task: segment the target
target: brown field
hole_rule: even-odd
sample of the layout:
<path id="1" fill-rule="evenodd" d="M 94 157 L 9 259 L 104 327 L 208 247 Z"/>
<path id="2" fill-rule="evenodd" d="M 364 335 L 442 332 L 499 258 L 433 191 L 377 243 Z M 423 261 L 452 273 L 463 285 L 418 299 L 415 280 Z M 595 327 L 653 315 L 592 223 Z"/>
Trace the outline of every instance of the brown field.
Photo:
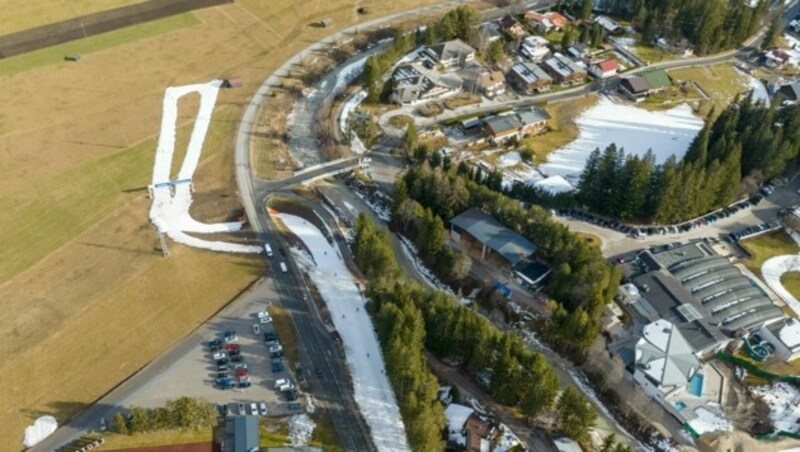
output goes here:
<path id="1" fill-rule="evenodd" d="M 198 251 L 171 244 L 172 257 L 164 260 L 156 250 L 157 240 L 147 220 L 149 205 L 146 192 L 160 120 L 162 95 L 166 86 L 201 82 L 230 75 L 242 76 L 246 86 L 221 92 L 195 183 L 197 191 L 193 214 L 201 220 L 218 221 L 240 211 L 233 179 L 232 151 L 234 135 L 243 107 L 262 80 L 292 54 L 343 27 L 435 0 L 355 1 L 239 0 L 234 4 L 194 11 L 199 23 L 124 42 L 86 54 L 78 65 L 54 59 L 27 70 L 0 76 L 5 88 L 0 95 L 0 232 L 0 298 L 5 302 L 0 321 L 9 336 L 0 346 L 4 359 L 0 367 L 0 450 L 18 450 L 24 427 L 42 413 L 53 413 L 61 422 L 115 386 L 216 312 L 262 272 L 258 259 Z M 74 2 L 54 1 L 16 2 L 4 2 L 0 20 L 7 32 L 133 2 L 121 0 Z M 191 99 L 180 106 L 183 124 L 191 124 Z M 312 28 L 308 24 L 329 17 L 335 21 L 331 29 Z M 367 5 L 372 13 L 364 18 L 355 13 L 355 6 Z"/>

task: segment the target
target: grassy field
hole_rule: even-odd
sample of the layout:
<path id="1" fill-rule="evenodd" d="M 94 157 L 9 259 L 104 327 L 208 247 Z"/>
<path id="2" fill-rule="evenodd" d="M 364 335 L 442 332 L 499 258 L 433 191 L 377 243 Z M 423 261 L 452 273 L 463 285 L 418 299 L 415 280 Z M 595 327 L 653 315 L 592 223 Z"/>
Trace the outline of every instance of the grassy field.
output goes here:
<path id="1" fill-rule="evenodd" d="M 207 442 L 213 441 L 213 429 L 185 430 L 176 430 L 166 430 L 144 433 L 133 435 L 122 435 L 114 433 L 110 433 L 104 436 L 105 442 L 98 450 L 111 450 L 131 448 L 172 445 Z"/>
<path id="2" fill-rule="evenodd" d="M 655 63 L 659 62 L 693 58 L 693 57 L 685 58 L 679 55 L 672 53 L 663 51 L 661 48 L 653 46 L 635 45 L 632 50 L 639 56 L 639 58 L 649 63 Z"/>
<path id="3" fill-rule="evenodd" d="M 800 298 L 800 272 L 787 272 L 782 275 L 780 280 L 783 285 L 786 289 L 792 295 L 796 298 Z"/>
<path id="4" fill-rule="evenodd" d="M 145 0 L 88 0 L 74 1 L 52 0 L 38 0 L 34 1 L 24 0 L 3 0 L 2 5 L 2 12 L 0 12 L 0 22 L 3 26 L 0 30 L 0 34 L 6 34 L 72 18 L 119 7 L 143 2 Z"/>
<path id="5" fill-rule="evenodd" d="M 669 71 L 670 77 L 675 81 L 693 81 L 710 97 L 710 101 L 702 101 L 698 113 L 703 116 L 707 115 L 713 105 L 716 116 L 735 99 L 736 95 L 750 89 L 746 76 L 736 71 L 732 65 L 728 64 L 721 65 L 685 68 Z"/>
<path id="6" fill-rule="evenodd" d="M 232 4 L 200 10 L 159 23 L 114 32 L 90 45 L 87 56 L 75 65 L 57 61 L 33 64 L 36 54 L 0 76 L 6 88 L 0 94 L 0 207 L 4 210 L 0 226 L 0 296 L 5 305 L 0 318 L 8 337 L 0 346 L 5 358 L 0 366 L 0 450 L 17 450 L 24 427 L 40 414 L 53 414 L 62 422 L 101 396 L 206 320 L 261 274 L 261 263 L 256 259 L 210 253 L 171 244 L 172 257 L 164 260 L 156 250 L 157 240 L 148 221 L 149 202 L 145 188 L 150 176 L 165 87 L 200 82 L 231 75 L 242 76 L 244 88 L 221 91 L 201 162 L 196 175 L 193 214 L 202 221 L 219 221 L 240 209 L 235 186 L 232 154 L 234 134 L 244 106 L 262 80 L 291 55 L 336 30 L 373 17 L 356 14 L 356 1 L 239 0 Z M 5 2 L 0 22 L 11 31 L 133 2 L 116 0 L 72 2 L 46 0 L 31 2 Z M 387 14 L 435 0 L 381 0 L 370 3 L 370 11 Z M 193 113 L 181 103 L 179 141 L 183 141 Z M 310 27 L 311 22 L 332 17 L 335 25 L 329 29 Z"/>
<path id="7" fill-rule="evenodd" d="M 13 74 L 43 66 L 60 64 L 64 65 L 77 64 L 73 62 L 65 62 L 64 56 L 77 53 L 83 57 L 99 51 L 113 48 L 129 42 L 152 37 L 172 31 L 198 24 L 198 19 L 192 12 L 185 13 L 89 37 L 72 41 L 4 59 L 0 69 L 0 76 Z"/>
<path id="8" fill-rule="evenodd" d="M 318 411 L 309 415 L 316 424 L 311 440 L 307 446 L 321 448 L 328 452 L 343 452 L 344 450 L 328 414 L 322 411 Z M 262 418 L 260 422 L 260 447 L 283 447 L 289 445 L 289 427 L 286 419 L 276 418 Z"/>
<path id="9" fill-rule="evenodd" d="M 404 115 L 396 115 L 389 118 L 388 123 L 392 126 L 400 129 L 404 129 L 414 120 L 411 116 L 402 114 Z"/>
<path id="10" fill-rule="evenodd" d="M 796 254 L 798 251 L 798 246 L 786 233 L 779 231 L 740 242 L 740 245 L 751 254 L 752 259 L 743 259 L 742 263 L 750 270 L 761 278 L 761 267 L 766 260 L 775 256 L 790 254 Z"/>
<path id="11" fill-rule="evenodd" d="M 544 163 L 549 153 L 569 143 L 578 137 L 579 130 L 574 120 L 584 111 L 597 103 L 599 98 L 595 95 L 591 95 L 547 105 L 545 109 L 550 115 L 550 130 L 543 134 L 522 139 L 523 146 L 527 147 L 534 153 L 534 162 L 538 164 Z"/>
<path id="12" fill-rule="evenodd" d="M 292 321 L 288 312 L 284 309 L 275 305 L 270 305 L 268 310 L 273 319 L 273 325 L 283 347 L 287 359 L 291 365 L 298 363 L 297 350 L 297 340 Z"/>

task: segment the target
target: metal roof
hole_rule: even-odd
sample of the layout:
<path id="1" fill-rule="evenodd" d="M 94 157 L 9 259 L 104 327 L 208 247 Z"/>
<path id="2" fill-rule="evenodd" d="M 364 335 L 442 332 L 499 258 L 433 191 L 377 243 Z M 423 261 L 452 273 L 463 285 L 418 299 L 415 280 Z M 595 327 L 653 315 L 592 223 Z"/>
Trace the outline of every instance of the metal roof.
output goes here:
<path id="1" fill-rule="evenodd" d="M 736 331 L 743 328 L 750 328 L 784 316 L 783 312 L 779 307 L 772 305 L 757 308 L 746 314 L 742 314 L 737 318 L 731 320 L 727 320 L 721 327 L 729 334 L 735 334 Z"/>
<path id="2" fill-rule="evenodd" d="M 678 386 L 687 384 L 700 367 L 699 361 L 693 353 L 693 349 L 678 329 L 670 322 L 662 319 L 644 326 L 642 337 L 636 345 L 635 353 L 636 357 L 636 366 L 640 369 L 659 386 Z"/>
<path id="3" fill-rule="evenodd" d="M 540 67 L 537 64 L 525 62 L 521 62 L 513 65 L 511 71 L 526 83 L 532 83 L 538 80 L 552 81 L 552 78 Z"/>
<path id="4" fill-rule="evenodd" d="M 647 71 L 641 73 L 641 77 L 646 81 L 650 89 L 658 89 L 669 86 L 671 85 L 671 81 L 667 73 L 662 69 L 655 69 Z"/>
<path id="5" fill-rule="evenodd" d="M 688 281 L 683 285 L 693 293 L 701 289 L 721 283 L 727 280 L 742 276 L 739 270 L 734 267 L 730 266 L 726 268 L 716 269 Z"/>
<path id="6" fill-rule="evenodd" d="M 761 295 L 761 292 L 756 286 L 749 286 L 730 290 L 705 302 L 701 301 L 706 307 L 712 311 L 712 313 L 720 309 L 730 303 L 732 303 L 756 296 Z"/>
<path id="7" fill-rule="evenodd" d="M 678 271 L 672 270 L 671 273 L 677 278 L 686 281 L 703 273 L 713 269 L 730 266 L 730 262 L 725 258 L 717 256 L 718 257 L 711 257 L 698 259 L 690 261 L 690 264 L 683 266 Z"/>
<path id="8" fill-rule="evenodd" d="M 451 224 L 456 226 L 465 231 L 477 240 L 500 254 L 513 265 L 532 254 L 536 251 L 536 246 L 524 237 L 504 226 L 491 216 L 475 208 L 471 208 L 451 219 Z"/>
<path id="9" fill-rule="evenodd" d="M 552 271 L 550 267 L 540 262 L 533 260 L 520 262 L 514 269 L 514 270 L 520 277 L 524 279 L 530 284 L 537 284 Z"/>

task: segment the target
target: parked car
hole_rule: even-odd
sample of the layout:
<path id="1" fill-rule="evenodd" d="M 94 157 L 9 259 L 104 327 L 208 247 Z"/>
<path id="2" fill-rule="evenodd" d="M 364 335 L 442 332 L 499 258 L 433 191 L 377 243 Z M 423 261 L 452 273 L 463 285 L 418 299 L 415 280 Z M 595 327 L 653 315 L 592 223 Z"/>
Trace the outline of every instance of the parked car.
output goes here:
<path id="1" fill-rule="evenodd" d="M 265 331 L 264 334 L 264 338 L 265 342 L 277 341 L 277 334 L 273 331 Z"/>
<path id="2" fill-rule="evenodd" d="M 271 352 L 270 354 L 271 358 L 275 359 L 277 358 L 281 358 L 284 356 L 284 352 L 281 350 L 282 351 L 275 352 Z"/>
<path id="3" fill-rule="evenodd" d="M 265 402 L 261 402 L 259 405 L 259 412 L 261 416 L 266 416 L 267 414 L 267 405 Z"/>
<path id="4" fill-rule="evenodd" d="M 225 331 L 223 335 L 225 343 L 229 343 L 238 340 L 238 338 L 234 330 L 227 330 L 229 331 Z"/>
<path id="5" fill-rule="evenodd" d="M 223 359 L 227 357 L 225 353 L 223 352 L 217 352 L 212 355 L 212 356 L 214 360 L 219 360 Z"/>
<path id="6" fill-rule="evenodd" d="M 294 389 L 294 385 L 290 382 L 288 382 L 278 387 L 279 391 L 284 392 Z"/>
<path id="7" fill-rule="evenodd" d="M 300 410 L 302 407 L 301 403 L 293 402 L 288 404 L 288 409 L 293 411 Z"/>
<path id="8" fill-rule="evenodd" d="M 244 415 L 246 414 L 245 409 L 245 404 L 240 402 L 239 404 L 238 402 L 238 411 L 237 411 L 239 415 Z"/>
<path id="9" fill-rule="evenodd" d="M 315 374 L 319 377 L 322 377 L 323 375 L 323 371 L 321 367 L 317 366 L 315 366 L 314 369 Z"/>
<path id="10" fill-rule="evenodd" d="M 258 415 L 259 413 L 257 404 L 255 402 L 251 402 L 250 407 L 250 414 L 254 415 Z"/>
<path id="11" fill-rule="evenodd" d="M 253 324 L 253 332 L 255 335 L 259 335 L 261 332 L 261 330 L 259 324 Z"/>
<path id="12" fill-rule="evenodd" d="M 298 394 L 296 390 L 293 389 L 285 392 L 284 393 L 288 401 L 296 401 L 298 398 Z"/>
<path id="13" fill-rule="evenodd" d="M 219 366 L 228 364 L 228 362 L 229 362 L 227 358 L 224 357 L 216 360 L 216 364 Z"/>
<path id="14" fill-rule="evenodd" d="M 236 354 L 230 357 L 231 361 L 232 362 L 239 363 L 243 361 L 243 359 L 241 355 L 240 354 Z"/>
<path id="15" fill-rule="evenodd" d="M 229 389 L 233 387 L 233 383 L 231 379 L 227 377 L 222 377 L 224 378 L 217 378 L 216 382 L 219 387 L 223 389 Z"/>
<path id="16" fill-rule="evenodd" d="M 288 379 L 277 379 L 274 384 L 274 388 L 277 389 L 286 384 L 290 382 L 289 381 Z"/>
<path id="17" fill-rule="evenodd" d="M 258 313 L 259 322 L 262 324 L 267 324 L 272 322 L 272 319 L 270 315 L 265 311 L 263 311 Z"/>
<path id="18" fill-rule="evenodd" d="M 246 363 L 236 363 L 238 364 L 234 365 L 234 369 L 238 370 L 241 369 L 247 369 L 248 367 Z"/>
<path id="19" fill-rule="evenodd" d="M 238 387 L 241 388 L 246 388 L 251 386 L 252 384 L 250 380 L 244 380 L 246 381 L 241 381 L 238 383 Z"/>
<path id="20" fill-rule="evenodd" d="M 270 353 L 281 352 L 283 349 L 280 343 L 276 343 L 269 347 L 269 349 Z"/>
<path id="21" fill-rule="evenodd" d="M 216 406 L 221 416 L 222 417 L 226 417 L 228 413 L 228 408 L 227 404 L 221 404 Z"/>
<path id="22" fill-rule="evenodd" d="M 225 350 L 230 352 L 231 351 L 235 350 L 239 350 L 241 346 L 239 344 L 235 343 L 229 343 L 225 345 Z"/>
<path id="23" fill-rule="evenodd" d="M 271 366 L 273 373 L 282 372 L 285 368 L 282 362 L 280 361 L 273 361 Z"/>
<path id="24" fill-rule="evenodd" d="M 249 370 L 245 369 L 239 369 L 235 371 L 236 376 L 239 378 L 249 376 Z"/>
<path id="25" fill-rule="evenodd" d="M 230 375 L 228 371 L 219 371 L 217 377 L 220 378 L 229 378 Z"/>

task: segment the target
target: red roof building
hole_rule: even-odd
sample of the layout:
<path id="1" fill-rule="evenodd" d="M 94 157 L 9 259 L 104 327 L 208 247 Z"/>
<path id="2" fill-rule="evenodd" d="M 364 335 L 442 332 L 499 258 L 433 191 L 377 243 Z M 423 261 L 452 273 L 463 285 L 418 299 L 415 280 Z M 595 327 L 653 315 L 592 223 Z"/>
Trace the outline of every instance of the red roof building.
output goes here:
<path id="1" fill-rule="evenodd" d="M 598 78 L 607 78 L 612 77 L 616 75 L 620 67 L 618 61 L 614 59 L 609 59 L 594 64 L 590 67 L 589 72 L 594 76 Z"/>

